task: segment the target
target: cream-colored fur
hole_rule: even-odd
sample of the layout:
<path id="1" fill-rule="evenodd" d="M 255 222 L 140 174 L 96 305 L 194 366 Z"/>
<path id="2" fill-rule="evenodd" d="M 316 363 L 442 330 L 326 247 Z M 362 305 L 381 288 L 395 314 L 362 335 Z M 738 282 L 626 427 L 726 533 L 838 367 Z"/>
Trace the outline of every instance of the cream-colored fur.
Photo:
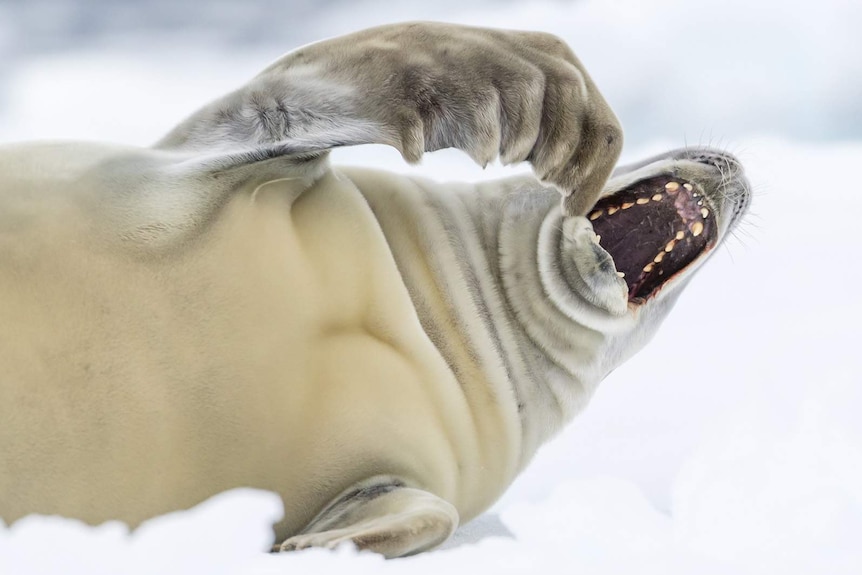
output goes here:
<path id="1" fill-rule="evenodd" d="M 591 262 L 583 246 L 592 231 L 582 213 L 595 201 L 620 149 L 617 123 L 568 49 L 548 36 L 413 23 L 381 28 L 299 50 L 268 69 L 250 85 L 198 112 L 152 150 L 72 142 L 0 146 L 0 516 L 9 523 L 30 513 L 63 514 L 95 523 L 118 518 L 135 526 L 147 517 L 190 506 L 231 487 L 250 486 L 277 491 L 285 502 L 285 518 L 275 529 L 283 550 L 351 541 L 393 557 L 433 547 L 497 498 L 543 442 L 584 406 L 597 382 L 647 340 L 688 278 L 680 278 L 652 302 L 634 310 L 612 286 L 599 307 L 561 280 L 560 258 Z M 325 157 L 329 147 L 375 141 L 395 145 L 412 161 L 428 148 L 460 146 L 482 163 L 500 153 L 507 161 L 531 160 L 552 188 L 528 176 L 476 185 L 444 184 L 369 170 L 332 168 Z M 725 173 L 687 150 L 670 154 L 657 164 L 702 182 L 726 231 L 742 198 L 727 194 Z M 483 107 L 493 87 L 492 113 Z M 537 69 L 541 82 L 523 79 Z"/>

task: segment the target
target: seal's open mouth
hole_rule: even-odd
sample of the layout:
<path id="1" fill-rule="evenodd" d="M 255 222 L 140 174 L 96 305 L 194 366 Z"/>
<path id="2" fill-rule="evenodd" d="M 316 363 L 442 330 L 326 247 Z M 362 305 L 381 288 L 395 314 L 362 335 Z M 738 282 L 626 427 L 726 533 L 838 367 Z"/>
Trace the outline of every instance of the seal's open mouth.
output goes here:
<path id="1" fill-rule="evenodd" d="M 599 200 L 588 216 L 599 239 L 599 243 L 612 257 L 618 272 L 627 282 L 630 302 L 640 303 L 656 292 L 667 281 L 716 245 L 717 227 L 711 207 L 695 186 L 686 181 L 668 176 L 658 176 L 639 181 L 627 188 Z"/>

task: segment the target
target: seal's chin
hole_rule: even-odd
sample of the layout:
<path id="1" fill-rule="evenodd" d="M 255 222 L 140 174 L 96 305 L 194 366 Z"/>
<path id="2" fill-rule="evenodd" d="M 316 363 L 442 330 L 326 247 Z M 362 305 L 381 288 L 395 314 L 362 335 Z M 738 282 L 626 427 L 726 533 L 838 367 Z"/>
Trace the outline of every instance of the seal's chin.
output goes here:
<path id="1" fill-rule="evenodd" d="M 630 303 L 640 304 L 656 294 L 665 283 L 679 274 L 717 244 L 718 229 L 714 213 L 707 199 L 694 183 L 666 175 L 652 177 L 635 182 L 630 186 L 600 199 L 588 215 L 601 246 L 613 259 L 618 273 L 626 281 Z"/>

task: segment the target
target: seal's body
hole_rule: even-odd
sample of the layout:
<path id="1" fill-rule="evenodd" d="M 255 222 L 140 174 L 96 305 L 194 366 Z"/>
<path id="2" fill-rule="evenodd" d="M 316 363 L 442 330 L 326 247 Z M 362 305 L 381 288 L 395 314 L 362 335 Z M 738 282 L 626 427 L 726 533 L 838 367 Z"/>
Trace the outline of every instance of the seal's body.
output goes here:
<path id="1" fill-rule="evenodd" d="M 421 551 L 444 540 L 459 523 L 482 512 L 499 496 L 540 445 L 583 406 L 599 380 L 648 340 L 688 277 L 732 225 L 747 201 L 747 188 L 733 158 L 701 150 L 675 152 L 619 173 L 601 190 L 619 151 L 616 122 L 576 60 L 548 37 L 427 24 L 385 27 L 290 54 L 245 88 L 203 109 L 152 149 L 73 143 L 20 144 L 0 149 L 0 514 L 8 523 L 30 513 L 63 514 L 95 523 L 116 518 L 135 525 L 148 517 L 189 507 L 225 489 L 248 485 L 278 492 L 285 503 L 285 518 L 275 529 L 284 550 L 345 541 L 393 556 Z M 508 161 L 530 160 L 551 188 L 529 175 L 475 185 L 445 184 L 369 170 L 331 168 L 325 152 L 335 145 L 367 142 L 391 143 L 412 160 L 425 150 L 456 145 L 483 162 L 497 151 Z M 631 263 L 624 248 L 603 249 L 589 224 L 610 225 L 610 213 L 635 213 L 644 202 L 623 200 L 640 186 L 667 186 L 667 193 L 648 193 L 655 206 L 671 205 L 683 228 L 669 236 L 685 261 L 664 278 L 644 270 L 635 282 L 613 267 Z M 466 97 L 484 102 L 481 73 L 455 78 L 436 68 L 426 77 L 394 56 L 368 65 L 367 53 L 406 41 L 417 54 L 443 38 L 468 66 L 490 74 L 503 115 L 492 118 Z M 529 111 L 531 80 L 504 66 L 501 44 L 541 67 L 549 50 L 558 54 L 544 73 L 538 114 Z M 381 68 L 429 88 L 418 97 L 410 90 L 385 106 L 373 98 Z M 589 129 L 558 133 L 571 109 Z M 574 92 L 548 80 L 554 74 L 578 79 Z M 579 94 L 581 99 L 549 105 L 549 93 Z M 620 204 L 583 216 L 599 198 Z M 447 119 L 451 110 L 472 110 L 456 127 Z M 355 57 L 366 64 L 366 75 L 345 63 Z M 472 122 L 494 122 L 491 131 L 470 128 Z M 480 35 L 482 48 L 463 47 Z"/>
<path id="2" fill-rule="evenodd" d="M 62 513 L 97 523 L 117 516 L 134 524 L 152 515 L 188 507 L 227 488 L 250 484 L 287 495 L 285 533 L 296 533 L 328 499 L 359 481 L 383 473 L 413 477 L 472 516 L 491 503 L 515 474 L 520 456 L 517 409 L 511 387 L 497 373 L 483 374 L 477 359 L 457 361 L 470 375 L 465 388 L 422 327 L 385 235 L 367 202 L 350 179 L 334 171 L 313 180 L 276 181 L 259 189 L 236 189 L 217 213 L 174 237 L 159 237 L 160 210 L 172 205 L 174 190 L 143 197 L 133 191 L 78 185 L 118 156 L 113 149 L 86 149 L 79 165 L 63 147 L 64 178 L 51 190 L 41 178 L 39 191 L 3 195 L 0 355 L 4 460 L 1 482 L 4 517 L 9 521 L 31 512 Z M 392 201 L 400 219 L 419 237 L 424 213 L 397 198 Z M 400 244 L 406 262 L 420 263 L 428 249 L 446 249 L 418 238 Z M 427 301 L 439 323 L 455 323 L 457 310 L 438 289 L 438 301 Z M 385 174 L 362 174 L 379 180 L 378 192 L 417 183 Z M 146 240 L 125 239 L 120 227 L 146 227 Z M 39 172 L 60 162 L 41 153 Z M 461 356 L 478 345 L 463 341 L 452 351 Z M 499 409 L 473 409 L 491 402 Z M 129 210 L 137 222 L 123 221 Z M 44 449 L 53 442 L 64 449 Z"/>

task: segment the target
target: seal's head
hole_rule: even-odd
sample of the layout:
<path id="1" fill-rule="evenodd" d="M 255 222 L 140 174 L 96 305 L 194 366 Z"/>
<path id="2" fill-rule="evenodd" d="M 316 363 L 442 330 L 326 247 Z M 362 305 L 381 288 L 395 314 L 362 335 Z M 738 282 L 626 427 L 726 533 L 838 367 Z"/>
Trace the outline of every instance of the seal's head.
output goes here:
<path id="1" fill-rule="evenodd" d="M 586 217 L 562 217 L 562 271 L 571 290 L 609 319 L 602 330 L 608 338 L 601 370 L 605 374 L 643 346 L 656 330 L 687 282 L 740 220 L 750 202 L 750 189 L 739 162 L 727 153 L 705 148 L 688 148 L 665 153 L 640 163 L 616 169 L 601 197 Z"/>

